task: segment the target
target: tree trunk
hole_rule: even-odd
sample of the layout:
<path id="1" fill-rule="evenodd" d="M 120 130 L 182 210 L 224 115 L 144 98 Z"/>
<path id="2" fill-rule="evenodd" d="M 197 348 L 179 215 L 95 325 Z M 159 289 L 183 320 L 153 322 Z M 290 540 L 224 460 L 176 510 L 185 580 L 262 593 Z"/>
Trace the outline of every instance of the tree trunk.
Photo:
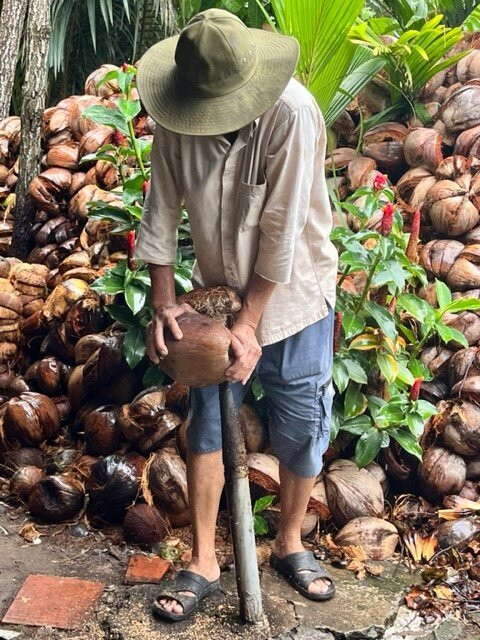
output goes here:
<path id="1" fill-rule="evenodd" d="M 9 115 L 10 104 L 18 55 L 28 1 L 29 0 L 3 0 L 0 16 L 0 76 L 1 80 L 0 85 L 0 121 Z"/>
<path id="2" fill-rule="evenodd" d="M 51 0 L 30 0 L 29 4 L 26 29 L 27 64 L 25 74 L 21 120 L 22 135 L 19 162 L 20 166 L 16 194 L 14 225 L 10 250 L 9 254 L 23 260 L 27 258 L 31 244 L 31 230 L 34 214 L 34 210 L 28 194 L 28 187 L 31 180 L 39 173 L 41 156 L 41 126 L 43 114 L 45 107 L 45 99 L 47 87 L 47 58 L 51 28 L 50 19 L 50 10 Z"/>

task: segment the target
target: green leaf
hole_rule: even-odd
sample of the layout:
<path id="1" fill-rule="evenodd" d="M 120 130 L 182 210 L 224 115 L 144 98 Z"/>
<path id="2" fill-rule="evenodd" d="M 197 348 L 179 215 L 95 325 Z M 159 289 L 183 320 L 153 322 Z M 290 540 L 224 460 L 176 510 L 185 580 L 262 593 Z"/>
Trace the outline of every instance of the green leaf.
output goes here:
<path id="1" fill-rule="evenodd" d="M 128 307 L 117 304 L 111 304 L 105 306 L 105 308 L 109 314 L 114 320 L 119 322 L 123 327 L 128 328 L 136 326 L 136 321 L 134 316 L 132 312 Z"/>
<path id="2" fill-rule="evenodd" d="M 110 271 L 103 276 L 94 281 L 90 286 L 94 290 L 98 292 L 114 295 L 115 294 L 122 293 L 124 290 L 124 280 L 122 277 L 115 274 Z"/>
<path id="3" fill-rule="evenodd" d="M 468 342 L 464 335 L 459 331 L 454 328 L 450 327 L 439 321 L 436 324 L 436 329 L 439 335 L 443 341 L 447 344 L 452 341 L 456 342 L 466 348 L 468 347 Z"/>
<path id="4" fill-rule="evenodd" d="M 367 374 L 362 367 L 358 363 L 351 359 L 347 358 L 343 360 L 343 363 L 346 368 L 349 377 L 354 381 L 361 384 L 367 384 L 368 380 Z"/>
<path id="5" fill-rule="evenodd" d="M 263 511 L 267 508 L 270 507 L 275 499 L 275 495 L 266 495 L 256 500 L 254 504 L 253 513 L 257 514 Z"/>
<path id="6" fill-rule="evenodd" d="M 262 535 L 266 535 L 268 532 L 268 525 L 264 517 L 260 515 L 254 515 L 253 518 L 253 522 L 254 530 L 255 534 L 260 536 Z"/>
<path id="7" fill-rule="evenodd" d="M 424 428 L 424 421 L 422 417 L 419 413 L 415 412 L 410 412 L 412 413 L 407 413 L 406 417 L 406 421 L 409 428 L 413 435 L 418 438 L 422 435 Z"/>
<path id="8" fill-rule="evenodd" d="M 395 429 L 391 429 L 389 432 L 390 436 L 394 438 L 400 445 L 406 451 L 420 460 L 422 460 L 422 448 L 413 434 L 404 430 Z"/>
<path id="9" fill-rule="evenodd" d="M 118 99 L 118 108 L 121 113 L 127 122 L 131 121 L 140 111 L 141 109 L 140 101 L 133 100 L 129 100 L 122 98 Z"/>
<path id="10" fill-rule="evenodd" d="M 365 395 L 361 393 L 357 386 L 353 384 L 350 384 L 347 389 L 344 400 L 344 412 L 345 418 L 352 418 L 363 413 L 367 407 L 367 399 Z"/>
<path id="11" fill-rule="evenodd" d="M 475 298 L 460 298 L 449 303 L 447 307 L 441 311 L 452 313 L 467 311 L 475 311 L 480 309 L 480 300 Z"/>
<path id="12" fill-rule="evenodd" d="M 359 334 L 364 330 L 365 326 L 365 321 L 363 317 L 359 314 L 354 314 L 351 310 L 346 310 L 343 315 L 342 324 L 345 336 L 347 340 Z"/>
<path id="13" fill-rule="evenodd" d="M 123 352 L 126 360 L 131 369 L 135 368 L 139 362 L 143 359 L 146 349 L 143 332 L 140 327 L 132 327 L 126 332 L 123 343 Z"/>
<path id="14" fill-rule="evenodd" d="M 264 398 L 265 394 L 263 387 L 258 377 L 259 376 L 255 376 L 252 383 L 252 391 L 254 395 L 255 400 L 258 401 Z"/>
<path id="15" fill-rule="evenodd" d="M 346 431 L 355 435 L 362 435 L 372 427 L 372 421 L 369 415 L 362 414 L 356 417 L 346 421 L 342 422 L 340 426 L 341 430 Z"/>
<path id="16" fill-rule="evenodd" d="M 423 399 L 419 399 L 416 403 L 417 409 L 423 420 L 426 420 L 432 416 L 437 414 L 438 412 L 437 408 L 429 402 Z"/>
<path id="17" fill-rule="evenodd" d="M 115 128 L 126 135 L 128 135 L 128 128 L 125 119 L 119 110 L 115 108 L 111 108 L 100 105 L 95 105 L 85 109 L 83 112 L 82 117 L 91 119 L 93 121 L 98 124 L 110 126 Z"/>
<path id="18" fill-rule="evenodd" d="M 144 285 L 133 281 L 125 286 L 124 294 L 126 303 L 133 313 L 135 315 L 139 313 L 143 308 L 145 304 L 146 300 L 146 291 Z"/>
<path id="19" fill-rule="evenodd" d="M 147 369 L 142 379 L 142 383 L 144 388 L 155 387 L 160 388 L 164 382 L 165 376 L 164 372 L 155 364 L 151 364 Z"/>
<path id="20" fill-rule="evenodd" d="M 395 322 L 393 316 L 388 310 L 373 302 L 368 301 L 364 303 L 364 310 L 375 319 L 385 336 L 395 341 L 397 337 L 397 332 Z"/>
<path id="21" fill-rule="evenodd" d="M 347 387 L 350 378 L 348 370 L 342 358 L 335 358 L 333 365 L 333 379 L 339 393 L 343 393 Z"/>
<path id="22" fill-rule="evenodd" d="M 435 288 L 439 309 L 442 311 L 444 311 L 452 301 L 452 296 L 450 290 L 447 285 L 436 278 L 435 283 Z"/>
<path id="23" fill-rule="evenodd" d="M 366 466 L 375 459 L 382 445 L 383 439 L 383 434 L 377 429 L 371 429 L 362 435 L 357 442 L 355 452 L 355 458 L 357 465 L 361 468 Z"/>
<path id="24" fill-rule="evenodd" d="M 376 359 L 379 366 L 381 372 L 385 378 L 388 383 L 392 383 L 396 380 L 398 373 L 398 365 L 396 359 L 392 355 L 379 352 Z"/>
<path id="25" fill-rule="evenodd" d="M 409 314 L 423 324 L 429 320 L 433 320 L 435 316 L 435 311 L 428 303 L 417 296 L 413 294 L 404 293 L 398 297 L 397 304 L 405 309 Z"/>

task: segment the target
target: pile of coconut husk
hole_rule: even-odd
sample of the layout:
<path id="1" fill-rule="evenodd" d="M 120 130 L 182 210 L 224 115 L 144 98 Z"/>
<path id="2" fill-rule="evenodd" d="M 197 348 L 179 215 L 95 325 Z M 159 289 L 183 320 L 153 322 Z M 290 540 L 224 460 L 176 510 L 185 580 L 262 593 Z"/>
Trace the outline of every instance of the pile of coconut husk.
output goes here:
<path id="1" fill-rule="evenodd" d="M 113 81 L 98 87 L 98 80 L 112 67 L 106 64 L 86 81 L 85 95 L 67 98 L 44 113 L 42 170 L 29 187 L 36 210 L 32 251 L 26 264 L 10 258 L 0 261 L 0 473 L 10 500 L 25 504 L 33 518 L 42 522 L 74 522 L 85 515 L 91 526 L 122 525 L 126 540 L 150 546 L 162 540 L 171 529 L 190 523 L 186 476 L 186 432 L 188 425 L 188 387 L 171 379 L 159 388 L 142 389 L 142 371 L 130 370 L 122 354 L 124 329 L 112 320 L 103 307 L 113 298 L 97 294 L 89 285 L 125 256 L 123 237 L 110 234 L 111 223 L 88 218 L 87 203 L 100 200 L 122 207 L 117 169 L 104 161 L 83 165 L 79 161 L 105 144 L 122 145 L 122 138 L 111 127 L 99 126 L 81 115 L 91 105 L 114 106 L 121 94 Z M 464 104 L 473 104 L 480 89 L 473 76 L 478 60 L 471 54 L 454 69 L 431 82 L 424 95 L 433 120 L 428 128 L 415 121 L 381 124 L 365 133 L 360 154 L 356 150 L 355 132 L 346 127 L 339 139 L 342 144 L 327 160 L 329 180 L 342 197 L 386 174 L 396 187 L 398 200 L 408 226 L 412 212 L 421 208 L 424 245 L 420 258 L 429 276 L 443 278 L 458 295 L 479 295 L 480 273 L 476 266 L 476 235 L 480 229 L 480 194 L 477 190 L 480 162 L 476 157 L 475 131 L 480 125 Z M 337 532 L 330 546 L 339 556 L 346 553 L 337 549 L 362 549 L 366 558 L 373 561 L 391 557 L 407 530 L 389 506 L 400 486 L 423 493 L 422 509 L 431 514 L 446 495 L 455 494 L 476 500 L 480 472 L 475 385 L 480 376 L 476 358 L 480 332 L 480 317 L 467 311 L 448 320 L 466 336 L 471 347 L 465 350 L 427 348 L 422 358 L 435 374 L 435 381 L 422 386 L 424 397 L 439 403 L 440 415 L 429 425 L 424 440 L 425 458 L 421 465 L 394 445 L 383 451 L 378 462 L 360 470 L 351 459 L 352 451 L 338 442 L 326 453 L 326 466 L 314 486 L 302 534 L 314 535 L 320 526 Z M 239 415 L 246 441 L 253 499 L 275 494 L 276 500 L 261 513 L 273 535 L 279 523 L 279 463 L 269 450 L 265 416 L 249 396 Z M 20 134 L 17 119 L 7 119 L 0 126 L 0 196 L 8 200 L 13 194 Z M 235 292 L 220 288 L 187 299 L 201 314 L 214 307 L 219 322 L 231 311 Z M 155 124 L 142 113 L 134 123 L 139 137 L 151 138 Z M 428 286 L 422 294 L 434 303 L 434 289 Z M 374 228 L 381 222 L 381 211 L 367 223 Z M 8 236 L 3 245 L 0 238 L 0 255 L 8 250 Z M 465 113 L 461 125 L 457 114 Z"/>

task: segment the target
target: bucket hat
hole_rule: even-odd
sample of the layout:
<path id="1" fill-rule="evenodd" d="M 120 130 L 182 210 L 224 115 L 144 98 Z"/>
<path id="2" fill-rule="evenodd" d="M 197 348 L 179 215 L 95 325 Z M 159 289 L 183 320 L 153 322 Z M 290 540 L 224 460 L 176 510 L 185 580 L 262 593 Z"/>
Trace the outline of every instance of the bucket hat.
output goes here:
<path id="1" fill-rule="evenodd" d="M 137 85 L 140 97 L 149 115 L 164 128 L 177 133 L 189 135 L 216 135 L 233 131 L 245 126 L 270 108 L 280 96 L 294 73 L 300 47 L 295 39 L 268 31 L 247 28 L 241 20 L 230 12 L 218 9 L 209 9 L 192 18 L 179 35 L 162 40 L 148 49 L 139 62 L 137 76 Z"/>

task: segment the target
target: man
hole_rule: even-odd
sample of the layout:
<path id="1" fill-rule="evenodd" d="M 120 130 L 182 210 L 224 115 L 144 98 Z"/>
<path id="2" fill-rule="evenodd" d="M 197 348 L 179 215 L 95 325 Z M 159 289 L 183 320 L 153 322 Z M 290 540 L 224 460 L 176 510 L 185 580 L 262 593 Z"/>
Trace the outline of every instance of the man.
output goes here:
<path id="1" fill-rule="evenodd" d="M 179 36 L 157 43 L 143 56 L 138 69 L 138 91 L 147 110 L 157 123 L 152 152 L 152 181 L 139 232 L 135 257 L 149 262 L 154 317 L 147 330 L 147 353 L 155 363 L 165 356 L 164 328 L 168 327 L 176 339 L 183 338 L 175 318 L 190 308 L 175 303 L 173 268 L 176 256 L 176 235 L 182 202 L 188 210 L 197 260 L 195 279 L 206 286 L 228 284 L 241 294 L 244 304 L 232 330 L 235 361 L 227 372 L 237 404 L 242 402 L 245 386 L 255 368 L 265 390 L 270 416 L 270 448 L 280 461 L 281 519 L 270 562 L 305 597 L 321 601 L 334 596 L 333 581 L 301 543 L 300 529 L 328 441 L 333 391 L 331 381 L 333 318 L 337 256 L 329 237 L 332 222 L 323 169 L 326 139 L 324 123 L 313 97 L 292 77 L 299 53 L 296 40 L 266 31 L 250 29 L 229 12 L 211 9 L 194 17 Z M 167 583 L 154 604 L 154 612 L 164 618 L 180 621 L 195 612 L 200 601 L 218 588 L 220 571 L 215 555 L 215 527 L 223 481 L 219 400 L 216 386 L 191 390 L 193 417 L 188 430 L 188 484 L 193 533 L 193 549 L 191 565 Z"/>

